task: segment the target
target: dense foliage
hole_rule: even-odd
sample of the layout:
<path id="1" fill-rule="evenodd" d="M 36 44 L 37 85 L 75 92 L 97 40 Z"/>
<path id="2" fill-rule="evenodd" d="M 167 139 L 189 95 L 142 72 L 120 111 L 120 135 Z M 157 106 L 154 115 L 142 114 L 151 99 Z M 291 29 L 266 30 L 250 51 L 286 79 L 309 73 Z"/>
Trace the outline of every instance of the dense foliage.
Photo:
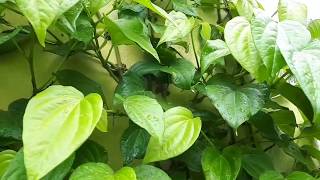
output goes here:
<path id="1" fill-rule="evenodd" d="M 0 180 L 60 180 L 64 179 L 79 180 L 85 179 L 104 180 L 108 179 L 123 180 L 166 180 L 195 179 L 220 180 L 253 179 L 268 180 L 272 179 L 311 180 L 320 177 L 319 163 L 320 159 L 319 143 L 320 133 L 320 27 L 320 20 L 308 20 L 306 6 L 294 0 L 280 0 L 277 11 L 271 18 L 265 13 L 261 4 L 255 0 L 166 0 L 160 1 L 138 0 L 0 0 L 0 53 L 4 54 L 13 51 L 21 53 L 29 64 L 33 94 L 29 99 L 19 99 L 10 104 L 7 111 L 0 111 Z M 108 162 L 108 150 L 89 138 L 95 130 L 108 133 L 111 118 L 116 121 L 124 117 L 129 118 L 129 126 L 124 132 L 119 143 L 124 166 L 116 171 Z M 90 57 L 104 68 L 117 84 L 114 94 L 105 94 L 101 85 L 80 72 L 68 69 L 61 69 L 62 64 L 75 54 Z M 46 83 L 40 86 L 36 81 L 35 64 L 35 47 L 60 56 L 60 64 Z M 145 56 L 131 67 L 123 63 L 119 46 L 134 45 Z M 10 14 L 16 14 L 27 23 L 10 22 Z M 179 99 L 190 99 L 187 104 L 180 103 Z M 111 52 L 115 52 L 115 61 L 110 58 Z M 112 44 L 106 54 L 104 46 Z M 106 100 L 113 95 L 112 103 Z"/>

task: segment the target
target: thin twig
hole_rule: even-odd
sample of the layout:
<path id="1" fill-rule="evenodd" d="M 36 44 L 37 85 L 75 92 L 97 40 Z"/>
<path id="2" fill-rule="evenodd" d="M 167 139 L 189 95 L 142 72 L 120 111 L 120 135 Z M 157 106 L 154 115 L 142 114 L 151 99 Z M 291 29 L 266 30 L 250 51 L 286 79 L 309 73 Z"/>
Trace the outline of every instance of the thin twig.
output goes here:
<path id="1" fill-rule="evenodd" d="M 117 65 L 118 72 L 120 76 L 121 78 L 123 73 L 122 70 L 122 63 L 120 54 L 118 46 L 114 46 L 115 53 L 116 57 Z"/>
<path id="2" fill-rule="evenodd" d="M 215 148 L 214 144 L 206 134 L 201 130 L 202 131 L 200 131 L 202 135 L 207 141 L 211 146 Z"/>
<path id="3" fill-rule="evenodd" d="M 191 40 L 194 54 L 196 62 L 197 68 L 200 69 L 199 61 L 195 47 L 194 39 L 193 32 L 194 28 L 191 32 Z"/>

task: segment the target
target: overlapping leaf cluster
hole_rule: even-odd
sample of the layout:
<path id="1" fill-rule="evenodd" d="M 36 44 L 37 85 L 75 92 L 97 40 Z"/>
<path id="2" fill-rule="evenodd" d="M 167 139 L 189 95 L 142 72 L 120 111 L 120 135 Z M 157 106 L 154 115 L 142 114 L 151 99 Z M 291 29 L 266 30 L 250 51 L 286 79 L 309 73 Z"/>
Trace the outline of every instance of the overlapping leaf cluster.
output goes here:
<path id="1" fill-rule="evenodd" d="M 28 99 L 21 99 L 12 103 L 6 111 L 0 111 L 0 176 L 1 180 L 16 179 L 27 180 L 93 179 L 97 180 L 191 179 L 224 180 L 247 179 L 317 179 L 320 175 L 319 167 L 320 153 L 318 145 L 320 120 L 320 25 L 319 20 L 309 21 L 306 5 L 294 0 L 279 0 L 277 16 L 268 16 L 258 0 L 171 0 L 165 1 L 131 0 L 14 0 L 0 2 L 0 33 L 0 53 L 15 51 L 23 54 L 30 68 L 33 95 Z M 114 94 L 105 94 L 101 84 L 77 71 L 58 68 L 43 86 L 36 83 L 34 47 L 39 47 L 60 57 L 62 63 L 75 54 L 89 56 L 90 60 L 100 63 L 117 84 Z M 108 134 L 108 119 L 121 120 L 123 116 L 129 119 L 129 126 L 124 132 L 119 143 L 124 166 L 116 171 L 109 165 L 107 149 L 89 138 L 95 129 Z M 144 58 L 129 68 L 122 62 L 120 46 L 137 46 Z M 15 13 L 29 23 L 18 25 L 10 22 L 9 13 Z M 112 104 L 106 100 L 113 96 Z M 24 48 L 23 43 L 28 43 L 29 48 Z M 116 60 L 110 59 L 113 52 Z"/>

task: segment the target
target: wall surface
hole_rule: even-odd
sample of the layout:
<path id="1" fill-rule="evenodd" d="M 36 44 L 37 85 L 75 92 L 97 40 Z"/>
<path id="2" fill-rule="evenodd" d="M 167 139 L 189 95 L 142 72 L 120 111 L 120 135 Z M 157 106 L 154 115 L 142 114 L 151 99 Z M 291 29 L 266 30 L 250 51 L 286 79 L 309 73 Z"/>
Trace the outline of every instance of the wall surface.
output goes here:
<path id="1" fill-rule="evenodd" d="M 6 110 L 8 105 L 13 101 L 20 98 L 27 98 L 31 96 L 32 88 L 30 81 L 30 74 L 26 60 L 23 57 L 17 50 L 9 53 L 0 55 L 0 109 Z M 116 86 L 116 84 L 109 75 L 105 69 L 103 69 L 97 60 L 90 58 L 83 54 L 79 54 L 72 57 L 64 64 L 62 68 L 76 70 L 97 81 L 102 85 L 109 104 L 112 100 L 113 92 Z M 115 144 L 114 142 L 118 142 L 124 129 L 127 127 L 127 119 L 119 119 L 113 120 L 111 117 L 109 132 L 104 134 L 97 132 L 94 133 L 93 138 L 101 144 L 105 146 L 109 154 L 109 159 L 114 168 L 118 168 L 122 165 L 119 160 L 120 154 L 119 144 Z M 42 51 L 39 46 L 35 58 L 35 70 L 37 83 L 39 87 L 48 80 L 52 73 L 57 67 L 61 59 L 58 56 Z M 122 61 L 129 66 L 135 62 L 143 59 L 141 51 L 138 47 L 132 46 L 120 47 L 120 50 Z M 319 8 L 320 4 L 320 0 L 303 0 L 309 6 L 309 14 L 311 19 L 320 18 Z M 273 14 L 275 12 L 278 1 L 276 0 L 260 0 L 269 14 Z M 189 101 L 189 99 L 184 97 L 191 97 L 187 92 L 176 91 L 170 96 L 180 98 L 181 103 Z M 103 53 L 106 55 L 111 45 L 107 45 L 104 49 Z M 193 61 L 193 56 L 192 52 L 185 56 Z M 18 23 L 21 20 L 18 18 L 13 20 Z M 23 46 L 28 48 L 28 43 Z M 112 54 L 111 59 L 114 59 L 114 54 Z M 183 97 L 182 93 L 188 94 Z"/>

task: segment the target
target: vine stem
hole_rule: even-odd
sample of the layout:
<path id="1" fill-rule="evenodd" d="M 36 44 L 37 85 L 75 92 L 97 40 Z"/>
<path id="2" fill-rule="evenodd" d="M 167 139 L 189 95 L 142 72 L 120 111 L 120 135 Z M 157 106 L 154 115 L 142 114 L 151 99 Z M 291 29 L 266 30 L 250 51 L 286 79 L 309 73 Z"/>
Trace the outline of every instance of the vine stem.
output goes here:
<path id="1" fill-rule="evenodd" d="M 194 54 L 196 62 L 197 68 L 200 69 L 199 61 L 198 58 L 197 53 L 195 47 L 194 38 L 193 33 L 194 29 L 192 30 L 191 31 L 191 40 Z"/>
<path id="2" fill-rule="evenodd" d="M 198 57 L 195 46 L 193 33 L 194 29 L 192 29 L 190 35 L 191 33 L 191 40 L 193 52 L 194 54 L 197 67 L 198 70 L 201 70 Z M 204 83 L 206 83 L 205 79 L 202 75 L 201 77 Z"/>
<path id="3" fill-rule="evenodd" d="M 23 49 L 22 48 L 19 44 L 15 39 L 12 39 L 12 40 L 14 44 L 17 48 L 18 50 L 23 56 L 27 61 L 28 64 L 31 77 L 32 89 L 32 96 L 34 96 L 39 90 L 37 88 L 35 75 L 34 64 L 34 45 L 35 47 L 34 38 L 34 33 L 32 36 L 32 46 L 31 44 L 29 55 L 27 55 L 26 51 Z"/>
<path id="4" fill-rule="evenodd" d="M 35 39 L 34 41 L 35 37 L 33 33 L 32 38 L 32 43 L 28 59 L 29 63 L 29 66 L 31 74 L 31 79 L 33 90 L 33 95 L 37 94 L 38 93 L 38 89 L 37 88 L 35 75 L 34 64 L 34 55 Z"/>
<path id="5" fill-rule="evenodd" d="M 114 48 L 116 57 L 117 65 L 117 69 L 120 76 L 121 78 L 123 73 L 122 70 L 122 63 L 120 54 L 119 49 L 117 45 L 115 45 Z"/>
<path id="6" fill-rule="evenodd" d="M 215 148 L 214 144 L 206 134 L 201 130 L 202 131 L 200 131 L 202 135 L 206 140 L 207 142 L 208 140 L 208 142 L 211 146 Z"/>

